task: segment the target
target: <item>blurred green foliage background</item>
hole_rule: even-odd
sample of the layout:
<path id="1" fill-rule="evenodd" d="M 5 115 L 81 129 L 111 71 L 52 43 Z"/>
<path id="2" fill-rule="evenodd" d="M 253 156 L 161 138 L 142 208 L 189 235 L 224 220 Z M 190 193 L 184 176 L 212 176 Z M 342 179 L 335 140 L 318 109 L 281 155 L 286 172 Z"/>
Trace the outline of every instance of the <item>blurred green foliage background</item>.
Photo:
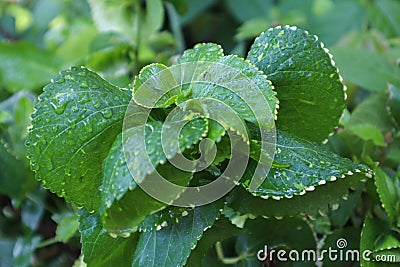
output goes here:
<path id="1" fill-rule="evenodd" d="M 200 42 L 215 42 L 221 44 L 226 52 L 244 56 L 254 38 L 269 27 L 288 24 L 303 28 L 318 36 L 330 50 L 348 88 L 347 108 L 335 133 L 325 146 L 341 155 L 366 164 L 376 169 L 376 177 L 342 203 L 347 208 L 314 220 L 314 232 L 329 236 L 353 229 L 359 239 L 365 216 L 371 217 L 375 225 L 381 223 L 391 232 L 400 234 L 400 4 L 398 0 L 170 0 L 106 0 L 0 0 L 0 241 L 0 266 L 70 266 L 79 263 L 80 247 L 76 216 L 69 204 L 41 187 L 30 170 L 24 144 L 34 104 L 44 85 L 61 70 L 76 65 L 82 65 L 97 72 L 110 82 L 127 87 L 142 67 L 153 62 L 170 64 L 186 49 Z M 370 230 L 368 238 L 373 239 L 376 232 Z M 400 241 L 390 245 L 400 247 Z M 383 210 L 381 202 L 388 203 Z"/>

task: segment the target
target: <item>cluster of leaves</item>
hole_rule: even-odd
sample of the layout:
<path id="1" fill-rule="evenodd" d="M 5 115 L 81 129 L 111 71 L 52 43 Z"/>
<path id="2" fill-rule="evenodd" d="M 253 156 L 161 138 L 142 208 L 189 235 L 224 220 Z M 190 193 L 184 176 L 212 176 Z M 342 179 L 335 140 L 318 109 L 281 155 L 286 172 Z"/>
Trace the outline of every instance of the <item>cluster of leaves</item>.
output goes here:
<path id="1" fill-rule="evenodd" d="M 212 227 L 217 219 L 228 210 L 246 216 L 293 216 L 307 212 L 312 215 L 326 210 L 348 192 L 349 188 L 355 188 L 363 174 L 371 176 L 367 167 L 353 163 L 321 148 L 318 144 L 325 140 L 336 126 L 343 111 L 345 93 L 337 69 L 332 65 L 331 56 L 316 37 L 294 27 L 285 26 L 270 29 L 256 39 L 248 54 L 247 61 L 235 56 L 224 56 L 221 48 L 214 44 L 201 44 L 185 51 L 176 64 L 201 61 L 222 63 L 239 70 L 259 87 L 269 104 L 266 108 L 277 114 L 278 98 L 280 103 L 277 123 L 278 131 L 275 164 L 253 197 L 247 190 L 254 172 L 255 160 L 251 160 L 238 188 L 219 201 L 195 208 L 178 208 L 161 202 L 149 196 L 132 180 L 123 152 L 121 132 L 123 119 L 131 98 L 131 92 L 114 86 L 86 68 L 73 67 L 54 78 L 39 97 L 39 101 L 32 116 L 32 125 L 26 143 L 32 168 L 45 187 L 79 207 L 79 217 L 83 258 L 89 265 L 106 266 L 117 261 L 123 266 L 127 265 L 142 266 L 146 264 L 161 266 L 179 266 L 191 261 L 190 254 L 206 230 Z M 204 106 L 204 99 L 214 99 L 235 111 L 249 129 L 256 128 L 257 119 L 244 108 L 248 103 L 234 93 L 216 84 L 192 83 L 186 87 L 174 90 L 157 102 L 157 108 L 150 111 L 156 114 L 143 125 L 134 124 L 127 129 L 133 137 L 131 146 L 134 150 L 130 157 L 133 167 L 132 174 L 136 180 L 148 179 L 154 170 L 147 168 L 147 156 L 164 178 L 176 184 L 197 186 L 214 179 L 225 170 L 230 159 L 228 142 L 221 142 L 227 130 L 248 137 L 247 142 L 258 144 L 257 135 L 243 132 L 232 123 L 232 119 L 226 115 L 214 125 L 204 117 L 214 108 L 223 113 L 223 106 Z M 185 101 L 190 103 L 179 107 L 190 113 L 199 115 L 198 119 L 188 119 L 179 136 L 179 145 L 185 154 L 197 159 L 199 148 L 194 145 L 201 139 L 207 137 L 216 141 L 221 154 L 217 161 L 212 162 L 209 170 L 196 173 L 186 172 L 164 162 L 175 155 L 165 155 L 161 142 L 161 130 L 163 119 L 174 106 Z M 146 99 L 136 94 L 137 89 L 155 74 L 167 69 L 163 64 L 157 64 L 144 67 L 134 81 L 133 98 L 137 106 L 129 111 L 139 115 L 146 106 Z M 248 251 L 246 257 L 237 261 L 256 261 L 255 251 Z M 142 132 L 145 127 L 145 145 L 138 141 L 137 135 Z M 334 181 L 336 186 L 320 191 L 318 187 Z M 305 191 L 315 191 L 311 198 L 303 202 Z M 245 237 L 254 230 L 245 223 Z M 260 202 L 255 211 L 247 201 Z M 254 146 L 250 153 L 266 153 Z M 167 135 L 166 143 L 173 143 L 173 137 Z M 239 88 L 245 95 L 248 88 Z M 167 84 L 162 75 L 159 82 Z M 205 68 L 204 75 L 213 71 Z M 202 264 L 200 259 L 192 264 Z M 286 201 L 275 201 L 286 197 Z M 276 98 L 271 81 L 276 90 Z M 128 252 L 129 257 L 121 257 Z M 104 253 L 105 249 L 113 253 Z"/>
<path id="2" fill-rule="evenodd" d="M 84 260 L 94 266 L 103 264 L 136 265 L 153 260 L 153 265 L 174 264 L 170 260 L 185 262 L 190 266 L 219 266 L 223 264 L 262 266 L 254 254 L 266 244 L 271 248 L 301 249 L 322 249 L 336 246 L 337 238 L 346 238 L 349 243 L 347 249 L 373 250 L 373 255 L 396 255 L 399 247 L 399 168 L 400 164 L 399 105 L 400 3 L 395 0 L 341 0 L 269 1 L 255 0 L 125 1 L 38 1 L 0 2 L 0 169 L 0 200 L 2 211 L 0 218 L 0 261 L 2 266 L 28 266 L 32 263 L 53 266 L 70 265 L 80 254 L 78 227 L 80 231 Z M 139 201 L 137 207 L 152 199 L 140 192 L 124 165 L 119 142 L 121 116 L 131 97 L 131 93 L 117 87 L 126 87 L 144 65 L 156 61 L 170 66 L 176 54 L 198 42 L 211 41 L 223 44 L 226 52 L 244 57 L 252 40 L 267 28 L 282 24 L 296 24 L 316 34 L 331 50 L 347 85 L 347 106 L 337 128 L 324 147 L 357 163 L 362 162 L 374 169 L 376 176 L 365 183 L 359 183 L 360 176 L 354 175 L 341 179 L 342 175 L 365 169 L 326 151 L 313 142 L 321 143 L 331 133 L 344 106 L 338 80 L 313 83 L 306 74 L 300 78 L 313 92 L 312 97 L 300 88 L 288 90 L 297 84 L 297 75 L 288 77 L 281 70 L 308 71 L 315 65 L 298 59 L 282 62 L 280 51 L 259 63 L 256 44 L 247 58 L 253 63 L 245 68 L 251 72 L 255 65 L 264 72 L 275 87 L 280 104 L 277 123 L 278 131 L 278 152 L 269 178 L 257 194 L 267 199 L 252 196 L 245 190 L 246 180 L 225 198 L 223 202 L 190 210 L 146 204 L 143 210 L 134 211 L 122 202 Z M 106 126 L 108 132 L 70 159 L 67 153 L 60 158 L 46 157 L 34 167 L 49 181 L 45 186 L 74 202 L 89 209 L 79 209 L 45 190 L 34 180 L 26 155 L 25 141 L 36 94 L 58 71 L 73 65 L 85 65 L 116 86 L 109 84 L 90 71 L 79 68 L 63 72 L 60 76 L 68 76 L 64 83 L 48 85 L 47 96 L 59 90 L 64 94 L 51 99 L 40 97 L 57 119 L 42 117 L 42 124 L 48 124 L 46 134 L 36 138 L 42 148 L 48 134 L 72 127 L 64 133 L 57 148 L 51 141 L 50 151 L 56 152 L 59 147 L 72 149 Z M 184 178 L 193 184 L 209 182 L 224 166 L 215 162 L 213 168 L 202 174 Z M 79 121 L 66 121 L 54 115 L 53 105 L 59 113 L 85 116 Z M 335 73 L 323 49 L 309 35 L 310 40 L 325 59 L 330 74 Z M 320 86 L 331 86 L 335 95 L 321 97 Z M 62 166 L 53 172 L 60 175 L 60 181 L 53 180 L 44 170 Z M 79 154 L 95 147 L 97 161 Z M 362 262 L 362 266 L 392 266 L 397 263 Z M 199 136 L 187 153 L 197 157 Z M 65 186 L 72 178 L 84 183 L 74 182 L 76 192 Z M 348 266 L 348 262 L 326 262 L 325 266 Z M 90 102 L 80 101 L 69 90 L 81 88 L 77 94 Z M 283 183 L 286 176 L 303 183 Z M 162 115 L 149 124 L 153 126 L 164 120 Z M 86 173 L 82 167 L 89 162 L 93 168 Z M 295 262 L 286 265 L 307 266 L 311 263 Z M 336 96 L 339 100 L 335 109 L 330 101 Z M 84 264 L 82 256 L 75 262 L 77 266 Z M 177 238 L 179 230 L 190 234 Z M 160 166 L 167 174 L 170 170 L 165 164 Z M 269 42 L 267 33 L 259 42 Z M 297 149 L 282 149 L 303 146 L 304 153 Z M 292 174 L 301 172 L 307 174 L 300 178 Z M 145 216 L 160 208 L 164 209 L 149 216 Z M 129 210 L 127 218 L 120 210 Z M 103 91 L 94 90 L 97 86 L 107 89 Z M 91 119 L 88 114 L 99 109 Z M 313 160 L 325 156 L 326 161 Z M 276 58 L 280 59 L 272 64 L 267 63 Z M 330 107 L 329 113 L 319 111 Z M 332 163 L 328 172 L 326 162 Z M 314 190 L 303 195 L 305 189 Z M 79 73 L 87 73 L 84 79 Z"/>

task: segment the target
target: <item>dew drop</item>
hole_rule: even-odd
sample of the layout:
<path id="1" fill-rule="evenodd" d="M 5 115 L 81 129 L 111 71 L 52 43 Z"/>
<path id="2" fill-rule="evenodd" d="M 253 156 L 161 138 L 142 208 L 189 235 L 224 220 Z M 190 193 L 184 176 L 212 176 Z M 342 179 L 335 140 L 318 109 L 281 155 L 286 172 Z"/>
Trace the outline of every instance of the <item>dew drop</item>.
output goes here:
<path id="1" fill-rule="evenodd" d="M 84 80 L 80 83 L 80 87 L 83 88 L 88 88 L 89 87 L 87 82 L 88 81 Z"/>
<path id="2" fill-rule="evenodd" d="M 101 114 L 102 114 L 104 118 L 108 119 L 112 117 L 113 114 L 111 109 L 106 109 L 102 111 L 101 110 Z"/>
<path id="3" fill-rule="evenodd" d="M 65 82 L 65 79 L 63 78 L 59 78 L 61 79 L 56 80 L 56 83 L 61 84 Z"/>
<path id="4" fill-rule="evenodd" d="M 90 133 L 93 132 L 93 125 L 92 121 L 84 121 L 84 127 L 86 131 L 86 132 Z"/>
<path id="5" fill-rule="evenodd" d="M 65 175 L 70 176 L 71 176 L 71 164 L 68 163 L 65 167 Z"/>
<path id="6" fill-rule="evenodd" d="M 31 162 L 31 167 L 33 171 L 38 171 L 39 169 L 39 164 L 38 166 L 37 162 Z"/>
<path id="7" fill-rule="evenodd" d="M 63 114 L 66 108 L 67 104 L 67 102 L 63 103 L 63 104 L 52 102 L 50 102 L 50 104 L 54 110 L 56 114 L 60 115 Z"/>
<path id="8" fill-rule="evenodd" d="M 98 109 L 101 107 L 102 103 L 100 102 L 95 102 L 94 105 L 95 108 Z"/>

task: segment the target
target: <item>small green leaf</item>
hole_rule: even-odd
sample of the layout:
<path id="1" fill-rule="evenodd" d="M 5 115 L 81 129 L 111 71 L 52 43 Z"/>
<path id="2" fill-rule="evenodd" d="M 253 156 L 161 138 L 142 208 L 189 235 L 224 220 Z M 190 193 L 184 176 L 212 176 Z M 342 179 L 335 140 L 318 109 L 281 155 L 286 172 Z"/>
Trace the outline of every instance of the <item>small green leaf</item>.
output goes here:
<path id="1" fill-rule="evenodd" d="M 57 74 L 61 64 L 59 58 L 50 52 L 39 49 L 32 44 L 21 42 L 15 43 L 0 43 L 0 81 L 2 85 L 11 92 L 15 92 L 24 89 L 37 89 L 44 85 L 50 78 Z"/>
<path id="2" fill-rule="evenodd" d="M 13 252 L 13 259 L 12 266 L 17 267 L 26 267 L 31 266 L 35 250 L 36 250 L 41 240 L 41 236 L 27 236 L 23 237 L 19 237 L 16 241 L 14 245 Z"/>
<path id="3" fill-rule="evenodd" d="M 280 103 L 280 107 L 277 127 L 309 140 L 320 142 L 326 139 L 336 126 L 345 106 L 343 86 L 337 69 L 332 61 L 331 56 L 316 36 L 309 35 L 308 32 L 293 27 L 285 26 L 270 29 L 262 34 L 256 39 L 249 52 L 248 59 L 267 75 L 267 79 L 271 80 L 276 89 Z"/>
<path id="4" fill-rule="evenodd" d="M 146 16 L 143 25 L 141 25 L 141 30 L 144 37 L 150 33 L 160 30 L 163 25 L 164 21 L 164 11 L 163 2 L 160 0 L 146 0 Z"/>
<path id="5" fill-rule="evenodd" d="M 385 222 L 368 217 L 365 220 L 361 235 L 360 250 L 362 252 L 370 251 L 366 256 L 368 257 L 360 257 L 361 265 L 365 267 L 388 267 L 393 266 L 393 263 L 376 260 L 376 255 L 385 255 L 387 256 L 392 255 L 396 255 L 396 263 L 400 260 L 398 253 L 391 253 L 391 250 L 394 249 L 398 250 L 400 247 L 400 240 L 393 235 Z"/>
<path id="6" fill-rule="evenodd" d="M 221 46 L 216 44 L 211 43 L 208 43 L 204 44 L 199 44 L 195 45 L 192 49 L 187 49 L 183 54 L 178 60 L 176 64 L 180 64 L 192 62 L 204 61 L 208 61 L 212 62 L 216 61 L 222 57 L 223 57 L 223 50 Z"/>
<path id="7" fill-rule="evenodd" d="M 237 19 L 241 22 L 245 22 L 253 18 L 258 17 L 267 17 L 273 6 L 274 1 L 268 0 L 250 0 L 246 1 L 236 0 L 231 0 L 226 2 L 227 6 L 234 16 Z"/>
<path id="8" fill-rule="evenodd" d="M 352 134 L 357 136 L 363 140 L 366 141 L 372 141 L 374 145 L 383 147 L 387 145 L 384 140 L 384 136 L 383 135 L 377 127 L 376 125 L 370 124 L 364 123 L 366 124 L 353 124 L 348 126 L 348 128 Z"/>
<path id="9" fill-rule="evenodd" d="M 355 125 L 360 124 L 372 124 L 376 126 L 381 132 L 387 132 L 392 130 L 393 126 L 387 113 L 387 96 L 382 93 L 376 93 L 378 94 L 373 94 L 368 97 L 355 108 L 352 113 L 350 119 L 345 126 Z"/>
<path id="10" fill-rule="evenodd" d="M 134 93 L 133 98 L 137 104 L 147 107 L 152 108 L 164 108 L 175 102 L 175 99 L 180 92 L 180 89 L 175 78 L 169 69 L 165 65 L 159 64 L 150 64 L 142 69 L 139 74 L 135 79 L 134 84 Z"/>
<path id="11" fill-rule="evenodd" d="M 43 182 L 45 187 L 79 206 L 86 206 L 90 211 L 100 206 L 98 190 L 101 183 L 101 165 L 103 160 L 107 155 L 116 135 L 121 131 L 123 118 L 130 99 L 130 94 L 108 83 L 96 74 L 84 68 L 73 68 L 63 72 L 44 88 L 44 92 L 39 97 L 39 102 L 35 105 L 36 111 L 32 116 L 32 127 L 29 132 L 26 144 L 32 168 L 36 173 L 36 177 Z"/>
<path id="12" fill-rule="evenodd" d="M 384 172 L 381 168 L 375 168 L 375 184 L 377 188 L 378 193 L 383 206 L 391 222 L 392 223 L 396 223 L 400 215 L 400 176 L 391 177 Z"/>
<path id="13" fill-rule="evenodd" d="M 79 223 L 78 222 L 78 217 L 76 214 L 72 213 L 67 216 L 61 219 L 57 226 L 55 239 L 58 241 L 66 243 L 73 235 L 77 232 Z"/>
<path id="14" fill-rule="evenodd" d="M 94 214 L 89 214 L 86 210 L 82 209 L 79 212 L 79 230 L 81 234 L 82 253 L 84 257 L 84 261 L 90 266 L 130 266 L 132 262 L 133 256 L 137 241 L 137 236 L 135 235 L 126 238 L 118 237 L 111 237 L 104 228 L 101 223 L 101 219 Z"/>
<path id="15" fill-rule="evenodd" d="M 283 131 L 277 131 L 277 138 L 276 151 L 274 161 L 278 162 L 279 166 L 273 164 L 263 184 L 254 191 L 255 194 L 264 197 L 291 197 L 304 194 L 308 191 L 312 191 L 317 187 L 338 179 L 345 178 L 346 175 L 352 175 L 357 172 L 366 174 L 371 172 L 366 166 L 355 164 L 348 159 L 343 158 L 329 151 L 326 151 L 317 144 L 294 136 Z M 249 172 L 242 180 L 243 185 L 248 188 L 252 171 L 252 167 L 255 161 L 251 161 Z"/>
<path id="16" fill-rule="evenodd" d="M 376 52 L 346 47 L 339 47 L 332 50 L 332 52 L 335 56 L 335 59 L 340 70 L 344 78 L 349 81 L 364 88 L 374 92 L 383 92 L 387 87 L 387 82 L 400 86 L 400 69 L 391 62 L 391 58 L 383 54 Z"/>
<path id="17" fill-rule="evenodd" d="M 191 251 L 196 245 L 198 241 L 202 236 L 204 231 L 213 226 L 215 220 L 219 218 L 220 214 L 220 209 L 223 203 L 220 201 L 205 206 L 201 206 L 187 212 L 186 216 L 180 217 L 178 223 L 166 226 L 160 230 L 154 230 L 141 233 L 135 254 L 132 266 L 159 266 L 172 267 L 185 265 Z"/>

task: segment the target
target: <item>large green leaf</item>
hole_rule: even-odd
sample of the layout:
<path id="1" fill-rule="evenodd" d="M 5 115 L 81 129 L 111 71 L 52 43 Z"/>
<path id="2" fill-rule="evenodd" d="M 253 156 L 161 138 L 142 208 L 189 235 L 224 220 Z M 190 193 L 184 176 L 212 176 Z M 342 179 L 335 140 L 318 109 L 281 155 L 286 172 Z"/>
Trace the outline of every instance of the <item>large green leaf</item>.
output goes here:
<path id="1" fill-rule="evenodd" d="M 319 41 L 317 37 L 295 27 L 284 26 L 270 29 L 262 34 L 256 39 L 249 52 L 248 58 L 252 63 L 266 74 L 268 79 L 271 80 L 276 89 L 280 103 L 279 117 L 277 122 L 278 128 L 285 130 L 310 140 L 320 142 L 326 139 L 337 125 L 345 105 L 344 99 L 345 95 L 338 71 L 332 61 L 331 56 Z"/>
<path id="2" fill-rule="evenodd" d="M 278 100 L 274 91 L 271 83 L 264 74 L 251 64 L 243 59 L 234 55 L 224 56 L 220 46 L 211 43 L 197 45 L 192 49 L 186 50 L 182 57 L 177 62 L 191 68 L 193 66 L 187 63 L 200 61 L 215 62 L 215 64 L 205 65 L 199 64 L 194 66 L 199 68 L 204 67 L 204 72 L 197 70 L 192 72 L 198 74 L 192 79 L 196 82 L 185 89 L 190 92 L 187 97 L 194 98 L 211 98 L 221 101 L 233 109 L 244 119 L 253 122 L 257 122 L 257 114 L 261 113 L 265 116 L 275 115 L 278 105 Z M 266 107 L 265 103 L 259 98 L 263 96 L 270 107 L 271 113 L 265 111 Z"/>
<path id="3" fill-rule="evenodd" d="M 82 253 L 84 257 L 84 261 L 90 266 L 130 266 L 132 262 L 134 251 L 137 241 L 137 234 L 126 238 L 118 237 L 111 237 L 104 228 L 101 223 L 101 219 L 95 215 L 97 214 L 91 214 L 83 209 L 79 211 L 79 230 L 81 234 Z"/>
<path id="4" fill-rule="evenodd" d="M 199 118 L 193 119 L 189 118 L 178 120 L 172 119 L 169 124 L 164 127 L 162 122 L 158 121 L 150 122 L 145 125 L 139 125 L 135 127 L 125 129 L 122 142 L 125 152 L 125 156 L 130 170 L 136 181 L 142 181 L 146 175 L 152 173 L 157 165 L 165 163 L 167 159 L 170 159 L 179 153 L 178 149 L 182 151 L 199 142 L 206 133 L 208 129 L 206 120 Z M 168 134 L 173 133 L 183 125 L 182 130 L 176 136 Z M 172 148 L 167 150 L 170 146 Z M 144 136 L 141 138 L 138 136 Z"/>
<path id="5" fill-rule="evenodd" d="M 307 214 L 313 216 L 315 216 L 319 211 L 324 212 L 328 211 L 332 205 L 337 205 L 339 200 L 348 195 L 349 189 L 356 189 L 360 181 L 364 175 L 360 174 L 355 174 L 344 179 L 340 179 L 334 182 L 329 182 L 322 186 L 318 186 L 313 192 L 308 192 L 304 195 L 296 195 L 289 199 L 285 198 L 281 199 L 278 201 L 272 198 L 266 199 L 256 196 L 254 196 L 242 187 L 235 188 L 226 198 L 229 206 L 241 214 L 252 214 L 256 216 L 292 216 L 300 214 Z"/>
<path id="6" fill-rule="evenodd" d="M 389 86 L 388 90 L 389 94 L 388 101 L 387 110 L 392 120 L 393 124 L 399 128 L 400 128 L 400 87 Z"/>
<path id="7" fill-rule="evenodd" d="M 2 87 L 3 87 L 12 92 L 18 91 L 24 89 L 36 89 L 42 86 L 52 77 L 57 74 L 57 72 L 61 66 L 60 61 L 57 57 L 49 52 L 39 49 L 32 44 L 20 42 L 15 43 L 4 43 L 0 44 L 0 79 Z"/>
<path id="8" fill-rule="evenodd" d="M 329 151 L 323 149 L 317 144 L 294 136 L 283 131 L 278 131 L 275 158 L 272 167 L 262 185 L 257 188 L 254 193 L 265 198 L 272 196 L 276 198 L 285 197 L 289 198 L 295 195 L 301 195 L 308 191 L 312 191 L 319 186 L 338 179 L 345 178 L 345 175 L 352 175 L 357 172 L 365 174 L 371 172 L 366 166 L 354 164 L 351 160 L 343 158 Z M 242 180 L 243 185 L 248 188 L 252 174 L 252 169 L 255 165 L 253 160 L 251 165 L 250 163 L 247 173 Z"/>
<path id="9" fill-rule="evenodd" d="M 109 150 L 116 136 L 121 130 L 124 113 L 131 97 L 129 91 L 124 91 L 108 83 L 96 74 L 84 68 L 73 67 L 69 70 L 63 72 L 44 88 L 44 92 L 39 97 L 39 101 L 35 107 L 36 111 L 32 116 L 32 127 L 29 131 L 26 143 L 32 168 L 36 173 L 36 177 L 43 182 L 45 187 L 79 206 L 84 206 L 91 210 L 98 208 L 100 197 L 98 190 L 101 183 L 101 165 Z"/>
<path id="10" fill-rule="evenodd" d="M 223 202 L 219 201 L 205 206 L 198 207 L 192 210 L 188 210 L 186 215 L 179 218 L 179 222 L 175 224 L 169 225 L 157 231 L 156 229 L 141 233 L 135 254 L 132 266 L 159 266 L 172 267 L 185 265 L 191 251 L 196 245 L 198 241 L 202 236 L 204 231 L 213 226 L 215 220 L 219 218 Z"/>

